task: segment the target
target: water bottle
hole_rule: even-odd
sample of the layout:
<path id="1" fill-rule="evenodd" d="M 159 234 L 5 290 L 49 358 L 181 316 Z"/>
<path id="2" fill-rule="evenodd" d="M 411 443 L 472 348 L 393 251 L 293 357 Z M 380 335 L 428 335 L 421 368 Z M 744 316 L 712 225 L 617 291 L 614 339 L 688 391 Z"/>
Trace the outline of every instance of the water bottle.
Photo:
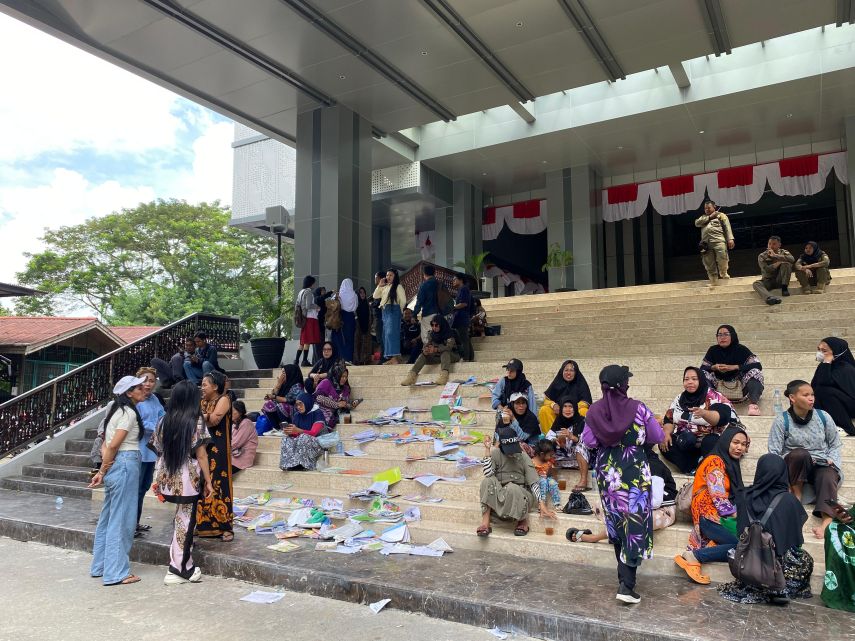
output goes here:
<path id="1" fill-rule="evenodd" d="M 782 397 L 779 389 L 775 389 L 773 396 L 773 410 L 775 415 L 778 416 L 782 415 L 783 413 Z"/>
<path id="2" fill-rule="evenodd" d="M 57 510 L 61 510 L 62 508 L 63 502 L 63 498 L 59 496 L 57 496 L 55 500 L 55 506 Z"/>
<path id="3" fill-rule="evenodd" d="M 339 440 L 339 441 L 336 447 L 336 452 L 339 456 L 340 455 L 344 454 L 344 448 L 343 441 Z"/>

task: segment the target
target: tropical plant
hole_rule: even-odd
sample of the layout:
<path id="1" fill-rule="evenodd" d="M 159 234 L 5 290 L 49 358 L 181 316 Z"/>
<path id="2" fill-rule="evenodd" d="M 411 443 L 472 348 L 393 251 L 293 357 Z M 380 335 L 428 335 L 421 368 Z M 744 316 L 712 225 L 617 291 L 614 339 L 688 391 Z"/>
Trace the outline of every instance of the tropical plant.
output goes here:
<path id="1" fill-rule="evenodd" d="M 472 255 L 464 261 L 459 261 L 455 262 L 455 266 L 463 269 L 468 274 L 475 278 L 478 287 L 480 288 L 484 270 L 486 259 L 490 252 L 483 252 L 481 253 Z"/>
<path id="2" fill-rule="evenodd" d="M 573 256 L 571 251 L 562 249 L 559 243 L 556 242 L 550 245 L 547 255 L 546 263 L 541 267 L 544 273 L 550 269 L 560 269 L 561 289 L 565 288 L 565 277 L 566 273 L 565 268 L 571 265 L 573 261 Z"/>

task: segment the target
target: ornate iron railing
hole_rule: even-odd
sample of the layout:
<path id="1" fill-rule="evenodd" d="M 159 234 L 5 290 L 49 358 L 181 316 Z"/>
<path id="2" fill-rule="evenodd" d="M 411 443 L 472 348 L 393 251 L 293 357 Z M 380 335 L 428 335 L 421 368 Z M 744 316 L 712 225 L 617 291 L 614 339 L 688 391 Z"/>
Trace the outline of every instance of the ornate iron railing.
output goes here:
<path id="1" fill-rule="evenodd" d="M 426 265 L 433 265 L 435 269 L 435 276 L 445 287 L 450 292 L 452 296 L 456 296 L 457 290 L 453 287 L 452 280 L 456 271 L 434 264 L 428 261 L 419 261 L 410 269 L 400 276 L 401 284 L 404 288 L 408 301 L 412 299 L 417 295 L 419 287 L 423 280 L 422 268 Z"/>
<path id="2" fill-rule="evenodd" d="M 198 331 L 204 331 L 221 352 L 237 353 L 239 346 L 239 318 L 195 313 L 79 367 L 0 405 L 0 458 L 35 441 L 48 437 L 73 420 L 102 405 L 110 399 L 115 379 L 131 374 L 141 367 L 150 365 L 152 359 L 158 357 L 167 360 L 176 352 L 184 339 Z"/>

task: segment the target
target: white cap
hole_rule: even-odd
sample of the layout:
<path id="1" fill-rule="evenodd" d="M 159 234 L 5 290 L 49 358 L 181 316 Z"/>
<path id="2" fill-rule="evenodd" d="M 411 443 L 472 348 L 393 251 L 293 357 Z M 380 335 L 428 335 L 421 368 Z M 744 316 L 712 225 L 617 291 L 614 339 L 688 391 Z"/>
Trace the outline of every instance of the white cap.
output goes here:
<path id="1" fill-rule="evenodd" d="M 517 392 L 510 395 L 509 399 L 509 403 L 512 403 L 519 399 L 522 399 L 528 402 L 528 397 L 524 394 L 520 392 Z"/>
<path id="2" fill-rule="evenodd" d="M 126 393 L 134 387 L 142 384 L 146 382 L 146 377 L 124 376 L 116 383 L 113 389 L 113 394 L 120 395 Z"/>

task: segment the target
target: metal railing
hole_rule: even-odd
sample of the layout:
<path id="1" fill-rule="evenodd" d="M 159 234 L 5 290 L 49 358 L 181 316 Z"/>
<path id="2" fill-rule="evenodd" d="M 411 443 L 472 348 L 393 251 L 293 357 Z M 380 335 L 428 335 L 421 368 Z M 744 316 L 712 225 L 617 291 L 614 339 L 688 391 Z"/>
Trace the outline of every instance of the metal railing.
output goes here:
<path id="1" fill-rule="evenodd" d="M 239 318 L 195 313 L 96 359 L 20 395 L 0 405 L 0 458 L 35 441 L 48 437 L 75 419 L 106 403 L 111 398 L 114 382 L 122 376 L 132 374 L 141 367 L 150 365 L 152 359 L 158 357 L 167 360 L 178 350 L 183 339 L 203 330 L 221 352 L 239 352 Z"/>

